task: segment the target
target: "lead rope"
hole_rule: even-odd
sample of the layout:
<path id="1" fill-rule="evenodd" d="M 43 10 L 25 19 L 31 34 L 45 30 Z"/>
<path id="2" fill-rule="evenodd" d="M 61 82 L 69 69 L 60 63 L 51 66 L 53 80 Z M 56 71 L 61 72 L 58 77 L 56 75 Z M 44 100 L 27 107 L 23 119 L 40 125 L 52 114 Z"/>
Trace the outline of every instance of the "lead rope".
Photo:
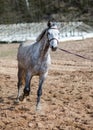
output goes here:
<path id="1" fill-rule="evenodd" d="M 93 62 L 93 59 L 87 58 L 83 56 L 69 51 L 58 47 L 58 49 L 69 54 L 75 55 L 76 56 L 90 61 Z"/>

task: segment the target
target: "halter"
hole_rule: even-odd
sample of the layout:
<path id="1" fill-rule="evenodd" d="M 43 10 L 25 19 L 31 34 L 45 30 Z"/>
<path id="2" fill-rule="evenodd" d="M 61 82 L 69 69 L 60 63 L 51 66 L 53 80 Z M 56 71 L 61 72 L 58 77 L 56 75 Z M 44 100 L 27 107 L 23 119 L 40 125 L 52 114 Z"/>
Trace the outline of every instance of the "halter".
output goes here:
<path id="1" fill-rule="evenodd" d="M 58 41 L 59 43 L 58 39 L 54 38 L 50 39 L 51 40 L 48 39 L 49 44 L 52 40 L 56 40 L 58 44 Z M 46 31 L 50 30 L 48 29 L 52 29 L 59 30 L 56 28 L 51 27 L 53 28 L 48 28 Z"/>
<path id="2" fill-rule="evenodd" d="M 58 44 L 59 41 L 57 40 L 59 39 L 53 38 L 47 41 L 50 43 L 52 40 L 56 40 Z"/>
<path id="3" fill-rule="evenodd" d="M 46 29 L 41 36 L 42 37 L 38 40 L 40 41 L 48 30 L 50 29 L 54 29 L 59 30 L 57 28 L 53 28 L 52 26 L 52 28 L 50 27 Z M 49 44 L 51 41 L 52 40 L 57 40 L 57 42 L 59 42 L 58 39 L 54 38 L 50 39 L 51 40 L 48 39 Z M 47 36 L 48 38 L 48 33 Z"/>

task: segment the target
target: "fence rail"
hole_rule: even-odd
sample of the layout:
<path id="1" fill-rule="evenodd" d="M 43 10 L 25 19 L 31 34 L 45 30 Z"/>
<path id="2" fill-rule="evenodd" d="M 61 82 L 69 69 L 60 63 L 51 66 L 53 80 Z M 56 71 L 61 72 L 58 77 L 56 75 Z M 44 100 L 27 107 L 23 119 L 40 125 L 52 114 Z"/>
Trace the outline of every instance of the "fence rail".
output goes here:
<path id="1" fill-rule="evenodd" d="M 47 23 L 45 22 L 46 23 L 42 22 L 44 23 L 24 23 L 16 24 L 2 25 L 1 23 L 0 28 L 0 42 L 21 42 L 27 40 L 35 40 L 36 38 L 43 29 L 47 27 Z M 73 40 L 78 40 L 86 38 L 93 37 L 93 28 L 86 24 L 82 22 L 58 22 L 57 24 L 60 31 L 60 41 Z"/>

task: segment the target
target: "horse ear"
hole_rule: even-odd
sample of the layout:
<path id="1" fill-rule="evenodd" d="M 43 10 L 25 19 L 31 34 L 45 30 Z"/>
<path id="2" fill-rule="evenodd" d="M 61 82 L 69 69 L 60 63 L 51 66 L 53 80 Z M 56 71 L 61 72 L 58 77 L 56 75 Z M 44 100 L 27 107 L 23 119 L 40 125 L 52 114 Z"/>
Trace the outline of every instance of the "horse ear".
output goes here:
<path id="1" fill-rule="evenodd" d="M 52 26 L 56 26 L 56 22 L 50 21 L 49 20 L 47 24 L 48 28 L 51 28 Z"/>
<path id="2" fill-rule="evenodd" d="M 48 21 L 47 26 L 50 28 L 52 26 L 52 22 L 50 21 Z"/>

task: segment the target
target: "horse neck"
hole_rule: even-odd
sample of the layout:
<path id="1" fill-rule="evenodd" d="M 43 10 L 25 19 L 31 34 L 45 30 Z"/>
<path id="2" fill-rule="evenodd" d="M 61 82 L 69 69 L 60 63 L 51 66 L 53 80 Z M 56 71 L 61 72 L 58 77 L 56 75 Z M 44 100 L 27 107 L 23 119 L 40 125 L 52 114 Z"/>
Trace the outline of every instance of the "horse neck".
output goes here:
<path id="1" fill-rule="evenodd" d="M 46 34 L 41 40 L 40 42 L 41 46 L 41 50 L 40 51 L 42 59 L 43 58 L 47 56 L 48 56 L 49 52 L 49 46 L 48 41 L 46 37 Z"/>

